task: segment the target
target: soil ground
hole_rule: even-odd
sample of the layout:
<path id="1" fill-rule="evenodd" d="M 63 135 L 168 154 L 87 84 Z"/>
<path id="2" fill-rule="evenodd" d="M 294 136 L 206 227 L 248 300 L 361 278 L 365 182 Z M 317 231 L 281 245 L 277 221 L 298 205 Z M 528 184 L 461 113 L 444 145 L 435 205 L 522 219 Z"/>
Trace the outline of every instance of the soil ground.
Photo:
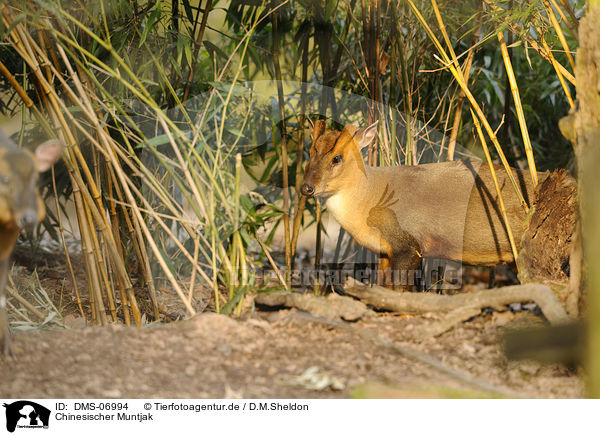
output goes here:
<path id="1" fill-rule="evenodd" d="M 294 309 L 266 311 L 252 310 L 236 319 L 207 312 L 185 320 L 139 328 L 118 325 L 85 327 L 86 321 L 78 312 L 64 268 L 64 262 L 49 257 L 46 263 L 37 265 L 41 285 L 59 308 L 68 329 L 38 330 L 16 333 L 13 337 L 15 360 L 0 358 L 0 397 L 12 398 L 293 398 L 404 397 L 490 397 L 488 392 L 480 391 L 425 364 L 408 359 L 389 347 L 348 330 L 313 322 Z M 359 321 L 346 324 L 355 330 L 368 331 L 376 337 L 438 359 L 442 363 L 522 397 L 567 398 L 582 397 L 584 393 L 583 381 L 578 370 L 556 364 L 544 365 L 532 361 L 508 362 L 501 349 L 500 336 L 505 329 L 543 323 L 542 318 L 528 311 L 496 312 L 488 311 L 437 337 L 418 344 L 411 341 L 411 331 L 426 322 L 435 321 L 434 316 L 398 316 L 387 313 L 370 312 Z M 175 318 L 180 310 L 172 293 L 160 288 L 159 299 L 169 312 L 164 318 Z M 14 282 L 22 295 L 31 284 L 31 271 L 15 268 Z M 206 309 L 208 296 L 195 301 L 198 311 Z"/>
<path id="2" fill-rule="evenodd" d="M 294 309 L 279 312 L 257 313 L 238 320 L 211 313 L 200 314 L 191 319 L 157 327 L 135 328 L 116 326 L 20 333 L 14 339 L 16 359 L 0 361 L 0 397 L 73 398 L 141 398 L 146 397 L 203 398 L 347 398 L 364 383 L 396 387 L 391 392 L 377 387 L 371 395 L 382 397 L 446 397 L 438 391 L 463 390 L 471 388 L 425 365 L 409 360 L 390 350 L 349 332 L 310 322 L 294 315 Z M 351 326 L 373 331 L 381 338 L 405 345 L 439 359 L 448 365 L 494 384 L 528 397 L 582 397 L 584 385 L 576 372 L 558 365 L 542 365 L 532 362 L 508 362 L 503 355 L 498 340 L 499 324 L 505 321 L 502 316 L 489 315 L 478 318 L 425 343 L 415 344 L 406 341 L 405 332 L 426 319 L 385 315 L 374 315 Z M 524 313 L 512 321 L 533 315 Z M 474 393 L 475 397 L 486 395 Z"/>

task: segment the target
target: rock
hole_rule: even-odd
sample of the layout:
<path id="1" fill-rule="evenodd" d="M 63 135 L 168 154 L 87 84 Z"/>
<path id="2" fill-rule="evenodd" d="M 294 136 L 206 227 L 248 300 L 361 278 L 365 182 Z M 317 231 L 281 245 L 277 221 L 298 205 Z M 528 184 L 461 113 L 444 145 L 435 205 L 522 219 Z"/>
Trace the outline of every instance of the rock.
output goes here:
<path id="1" fill-rule="evenodd" d="M 326 389 L 337 390 L 343 390 L 345 387 L 344 383 L 340 380 L 327 374 L 322 372 L 317 366 L 312 366 L 304 371 L 301 375 L 293 378 L 288 384 L 305 388 L 309 390 L 322 391 Z"/>

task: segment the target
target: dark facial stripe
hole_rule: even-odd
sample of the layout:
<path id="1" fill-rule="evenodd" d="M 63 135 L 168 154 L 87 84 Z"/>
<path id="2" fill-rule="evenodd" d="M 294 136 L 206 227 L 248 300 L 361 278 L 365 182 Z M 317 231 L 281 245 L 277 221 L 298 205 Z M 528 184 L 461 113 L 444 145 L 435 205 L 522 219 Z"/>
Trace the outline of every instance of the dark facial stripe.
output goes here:
<path id="1" fill-rule="evenodd" d="M 345 127 L 335 140 L 332 146 L 325 154 L 329 153 L 330 152 L 335 149 L 342 136 L 349 136 L 347 140 L 353 140 L 355 135 L 358 131 L 358 129 L 357 129 L 351 134 L 349 133 L 347 128 Z"/>
<path id="2" fill-rule="evenodd" d="M 343 134 L 343 132 L 341 132 L 337 137 L 335 141 L 333 143 L 329 150 L 324 153 L 325 154 L 327 154 L 333 150 L 336 146 L 340 138 Z"/>

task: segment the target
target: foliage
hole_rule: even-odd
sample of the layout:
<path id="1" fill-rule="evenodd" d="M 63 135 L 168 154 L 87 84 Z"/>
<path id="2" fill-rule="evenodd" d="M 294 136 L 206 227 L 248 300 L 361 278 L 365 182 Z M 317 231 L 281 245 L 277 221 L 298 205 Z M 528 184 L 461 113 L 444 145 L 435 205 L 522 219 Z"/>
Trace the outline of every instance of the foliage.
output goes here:
<path id="1" fill-rule="evenodd" d="M 503 154 L 513 165 L 528 166 L 516 109 L 505 76 L 506 66 L 496 34 L 505 32 L 538 170 L 568 165 L 572 151 L 557 130 L 557 122 L 570 108 L 551 57 L 568 71 L 570 65 L 548 11 L 553 9 L 570 50 L 576 49 L 576 25 L 583 5 L 556 1 L 447 1 L 439 4 L 441 22 L 435 13 L 436 1 L 287 0 L 282 2 L 251 0 L 104 0 L 96 3 L 52 0 L 8 0 L 0 4 L 3 18 L 0 30 L 3 71 L 1 111 L 14 115 L 21 111 L 24 126 L 19 138 L 57 135 L 70 146 L 65 154 L 66 171 L 58 174 L 57 191 L 72 198 L 77 207 L 94 317 L 104 323 L 107 313 L 140 323 L 141 315 L 127 270 L 135 263 L 151 303 L 153 318 L 159 318 L 155 279 L 174 288 L 192 314 L 192 295 L 197 282 L 214 289 L 214 308 L 240 309 L 244 296 L 263 267 L 278 268 L 269 248 L 278 225 L 286 227 L 286 262 L 289 270 L 301 225 L 320 220 L 320 209 L 296 194 L 310 142 L 309 118 L 329 118 L 335 126 L 381 119 L 379 147 L 368 158 L 371 164 L 409 164 L 453 158 L 454 141 L 468 148 L 468 155 L 482 155 L 464 92 L 467 86 L 493 129 L 499 128 Z M 447 40 L 461 65 L 472 61 L 463 87 L 458 83 L 435 40 L 443 41 Z M 290 287 L 289 275 L 277 274 L 277 286 Z M 312 216 L 304 222 L 305 206 Z"/>

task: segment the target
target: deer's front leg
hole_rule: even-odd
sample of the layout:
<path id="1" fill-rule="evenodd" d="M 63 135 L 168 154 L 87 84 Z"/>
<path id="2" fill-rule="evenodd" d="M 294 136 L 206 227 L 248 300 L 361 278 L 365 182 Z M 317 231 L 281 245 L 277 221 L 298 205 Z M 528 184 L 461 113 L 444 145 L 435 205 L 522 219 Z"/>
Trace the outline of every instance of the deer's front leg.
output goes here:
<path id="1" fill-rule="evenodd" d="M 380 286 L 391 286 L 392 282 L 391 279 L 386 279 L 389 277 L 389 273 L 391 269 L 391 264 L 390 260 L 388 256 L 384 254 L 380 254 L 377 272 L 376 284 Z"/>
<path id="2" fill-rule="evenodd" d="M 392 283 L 394 290 L 401 291 L 407 291 L 412 289 L 418 283 L 416 278 L 419 270 L 422 258 L 421 257 L 416 250 L 407 250 L 399 252 L 393 254 L 391 261 Z"/>

